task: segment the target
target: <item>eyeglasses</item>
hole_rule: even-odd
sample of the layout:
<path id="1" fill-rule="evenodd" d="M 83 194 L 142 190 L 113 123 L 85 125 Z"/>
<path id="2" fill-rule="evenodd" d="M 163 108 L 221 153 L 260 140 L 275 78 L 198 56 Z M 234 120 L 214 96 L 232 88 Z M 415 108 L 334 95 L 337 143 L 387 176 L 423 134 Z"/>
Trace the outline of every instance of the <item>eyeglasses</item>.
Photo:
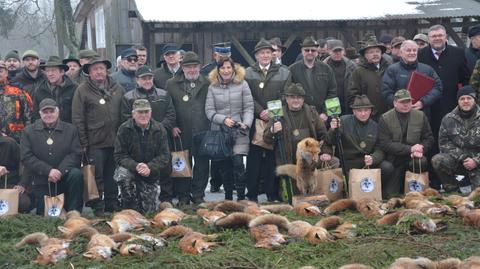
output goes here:
<path id="1" fill-rule="evenodd" d="M 133 62 L 134 63 L 138 61 L 138 58 L 134 57 L 130 57 L 125 59 L 129 62 Z"/>
<path id="2" fill-rule="evenodd" d="M 312 53 L 317 52 L 319 51 L 316 49 L 304 49 L 304 52 L 308 53 Z"/>

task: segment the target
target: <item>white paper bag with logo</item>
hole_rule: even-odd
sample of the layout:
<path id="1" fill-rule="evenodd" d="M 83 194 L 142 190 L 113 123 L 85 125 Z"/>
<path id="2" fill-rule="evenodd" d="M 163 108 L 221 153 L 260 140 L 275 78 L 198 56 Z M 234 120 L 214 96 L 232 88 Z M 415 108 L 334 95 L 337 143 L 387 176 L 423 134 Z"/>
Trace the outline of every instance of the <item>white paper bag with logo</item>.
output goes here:
<path id="1" fill-rule="evenodd" d="M 268 123 L 260 119 L 255 119 L 255 130 L 254 134 L 252 138 L 252 142 L 250 142 L 254 145 L 256 145 L 269 150 L 273 150 L 273 145 L 271 144 L 267 144 L 263 139 L 263 135 L 265 130 Z"/>
<path id="2" fill-rule="evenodd" d="M 418 192 L 422 192 L 423 191 L 429 187 L 429 177 L 428 172 L 422 172 L 421 161 L 421 159 L 414 159 L 412 161 L 412 167 L 413 172 L 411 172 L 407 170 L 405 174 L 405 178 L 404 191 L 406 193 L 414 191 Z M 416 160 L 418 160 L 418 171 L 416 171 L 416 165 L 415 167 Z"/>
<path id="3" fill-rule="evenodd" d="M 380 169 L 370 169 L 351 169 L 349 173 L 349 195 L 351 199 L 357 200 L 363 198 L 371 198 L 380 201 L 382 200 L 381 175 Z"/>
<path id="4" fill-rule="evenodd" d="M 344 187 L 342 170 L 341 168 L 331 169 L 323 163 L 322 166 L 322 170 L 318 171 L 317 186 L 317 191 L 314 193 L 318 193 L 326 195 L 330 201 L 334 201 L 343 198 L 343 191 Z"/>
<path id="5" fill-rule="evenodd" d="M 192 177 L 192 171 L 189 160 L 189 151 L 187 150 L 183 150 L 183 146 L 182 143 L 181 138 L 179 138 L 180 144 L 180 149 L 178 152 L 177 149 L 176 143 L 174 137 L 174 150 L 176 151 L 171 152 L 172 160 L 172 171 L 170 176 L 173 178 L 181 178 Z"/>
<path id="6" fill-rule="evenodd" d="M 99 195 L 97 186 L 95 178 L 95 166 L 89 163 L 88 155 L 84 154 L 82 160 L 81 168 L 83 176 L 84 182 L 84 202 L 86 202 L 97 199 L 100 197 Z"/>
<path id="7" fill-rule="evenodd" d="M 49 196 L 45 195 L 44 198 L 44 216 L 53 217 L 61 217 L 66 215 L 66 213 L 63 207 L 64 207 L 64 194 L 57 195 L 57 183 L 55 183 L 55 196 L 52 196 L 50 184 L 48 181 Z"/>
<path id="8" fill-rule="evenodd" d="M 19 191 L 15 189 L 7 189 L 7 181 L 8 179 L 6 174 L 5 176 L 5 180 L 4 189 L 0 189 L 0 217 L 6 216 L 9 215 L 14 215 L 18 213 L 19 197 Z"/>

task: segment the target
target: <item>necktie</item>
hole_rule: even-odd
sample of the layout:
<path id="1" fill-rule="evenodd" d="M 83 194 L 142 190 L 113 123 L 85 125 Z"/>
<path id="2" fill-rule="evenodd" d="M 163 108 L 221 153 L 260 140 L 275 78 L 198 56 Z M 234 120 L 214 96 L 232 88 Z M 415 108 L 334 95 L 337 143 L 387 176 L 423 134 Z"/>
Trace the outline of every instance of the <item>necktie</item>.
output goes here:
<path id="1" fill-rule="evenodd" d="M 442 53 L 442 51 L 435 51 L 436 58 L 439 59 L 439 58 Z"/>
<path id="2" fill-rule="evenodd" d="M 267 75 L 268 70 L 266 68 L 262 68 L 262 72 L 264 77 L 268 76 Z"/>

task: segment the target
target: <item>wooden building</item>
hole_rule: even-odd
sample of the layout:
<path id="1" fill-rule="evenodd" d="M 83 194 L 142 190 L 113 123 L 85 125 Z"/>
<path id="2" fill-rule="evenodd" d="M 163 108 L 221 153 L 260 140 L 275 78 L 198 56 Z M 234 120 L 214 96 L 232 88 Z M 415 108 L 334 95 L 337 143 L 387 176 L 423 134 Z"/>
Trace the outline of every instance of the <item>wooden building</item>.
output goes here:
<path id="1" fill-rule="evenodd" d="M 148 48 L 150 65 L 155 66 L 160 59 L 163 43 L 175 42 L 185 50 L 194 50 L 205 63 L 211 62 L 212 43 L 228 41 L 232 42 L 232 57 L 246 66 L 254 61 L 252 53 L 253 48 L 260 38 L 280 37 L 287 49 L 282 62 L 288 65 L 292 63 L 300 51 L 299 44 L 307 35 L 322 38 L 332 37 L 343 40 L 346 46 L 358 46 L 357 42 L 367 34 L 398 36 L 398 34 L 410 39 L 417 33 L 425 32 L 431 25 L 440 24 L 445 26 L 451 42 L 463 47 L 467 41 L 466 34 L 470 26 L 480 22 L 480 0 L 441 0 L 419 1 L 397 0 L 370 0 L 364 1 L 342 0 L 330 1 L 326 3 L 310 0 L 300 0 L 291 2 L 291 7 L 268 1 L 245 0 L 242 7 L 234 7 L 232 2 L 220 4 L 213 0 L 171 2 L 147 0 L 81 0 L 74 13 L 77 29 L 81 32 L 82 48 L 93 48 L 109 59 L 114 60 L 121 50 L 135 44 L 142 44 Z M 384 10 L 379 10 L 385 3 L 389 3 Z"/>

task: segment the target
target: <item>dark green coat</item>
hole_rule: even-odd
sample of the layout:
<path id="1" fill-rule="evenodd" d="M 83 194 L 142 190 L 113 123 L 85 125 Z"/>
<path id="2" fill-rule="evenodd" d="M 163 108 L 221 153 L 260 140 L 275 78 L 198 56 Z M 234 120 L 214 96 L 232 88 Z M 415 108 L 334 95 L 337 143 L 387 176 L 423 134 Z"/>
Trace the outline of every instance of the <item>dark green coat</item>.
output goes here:
<path id="1" fill-rule="evenodd" d="M 185 77 L 183 73 L 167 81 L 166 88 L 172 98 L 176 113 L 176 125 L 182 132 L 181 136 L 183 148 L 186 149 L 192 150 L 192 144 L 193 136 L 196 134 L 210 129 L 210 123 L 205 114 L 205 106 L 207 94 L 208 93 L 209 81 L 204 77 L 200 75 L 195 84 L 195 88 L 193 89 L 187 102 L 183 101 L 183 97 L 187 94 L 186 91 L 187 87 L 190 83 Z"/>
<path id="2" fill-rule="evenodd" d="M 283 107 L 283 113 L 284 117 L 281 119 L 282 125 L 282 131 L 281 131 L 286 157 L 286 163 L 295 163 L 297 146 L 294 141 L 295 141 L 294 137 L 291 135 L 294 128 L 292 123 L 288 116 L 287 107 L 286 103 Z M 315 138 L 316 140 L 321 141 L 325 139 L 327 131 L 324 122 L 320 118 L 317 112 L 313 106 L 305 105 L 305 103 L 302 109 L 308 121 L 309 137 Z M 276 136 L 271 132 L 271 128 L 275 121 L 270 120 L 264 132 L 264 141 L 268 144 L 275 145 L 275 152 L 278 165 L 283 163 L 280 157 L 280 150 L 276 144 L 277 140 Z M 324 142 L 320 152 L 325 153 L 332 154 L 332 148 Z M 305 136 L 300 138 L 306 138 Z"/>
<path id="3" fill-rule="evenodd" d="M 325 102 L 326 99 L 337 97 L 337 87 L 333 70 L 326 64 L 322 62 L 316 61 L 312 71 L 312 82 L 313 88 L 309 86 L 307 74 L 307 68 L 303 61 L 297 61 L 289 67 L 292 77 L 292 82 L 302 84 L 306 93 L 305 103 L 315 106 L 316 110 L 320 113 L 326 113 Z"/>
<path id="4" fill-rule="evenodd" d="M 380 65 L 379 69 L 373 64 L 366 63 L 364 59 L 353 72 L 351 78 L 348 89 L 348 101 L 350 106 L 353 102 L 355 95 L 367 95 L 370 101 L 374 106 L 374 117 L 377 118 L 388 110 L 385 100 L 382 94 L 382 77 L 386 69 L 389 65 L 385 59 L 381 58 Z"/>
<path id="5" fill-rule="evenodd" d="M 154 120 L 151 120 L 148 128 L 148 133 L 144 148 L 141 147 L 140 142 L 142 130 L 135 124 L 133 119 L 128 119 L 119 127 L 117 136 L 115 142 L 114 157 L 116 164 L 127 169 L 131 172 L 137 175 L 136 168 L 137 164 L 142 162 L 147 164 L 151 171 L 149 178 L 157 180 L 162 173 L 163 172 L 170 168 L 171 158 L 168 142 L 167 133 L 164 127 L 158 122 Z"/>
<path id="6" fill-rule="evenodd" d="M 25 67 L 23 67 L 17 74 L 13 79 L 12 82 L 17 83 L 19 83 L 17 85 L 24 90 L 25 90 L 32 96 L 33 96 L 34 90 L 37 86 L 42 80 L 46 79 L 41 70 L 39 70 L 36 78 L 34 78 L 27 72 Z"/>
<path id="7" fill-rule="evenodd" d="M 327 134 L 326 142 L 331 145 L 335 145 L 337 141 L 337 132 L 340 132 L 343 149 L 343 153 L 346 164 L 347 171 L 352 168 L 360 169 L 364 167 L 364 155 L 372 155 L 373 159 L 373 167 L 377 167 L 384 158 L 383 151 L 378 147 L 377 140 L 377 123 L 370 119 L 367 123 L 362 123 L 357 120 L 354 115 L 345 115 L 340 117 L 341 124 L 338 130 L 330 129 Z"/>
<path id="8" fill-rule="evenodd" d="M 36 87 L 33 98 L 34 104 L 34 110 L 33 119 L 35 120 L 40 118 L 39 113 L 39 105 L 42 100 L 48 98 L 55 100 L 59 108 L 60 114 L 60 120 L 67 122 L 72 123 L 72 104 L 74 95 L 78 85 L 74 82 L 66 75 L 63 76 L 64 81 L 63 85 L 52 87 L 46 78 Z"/>
<path id="9" fill-rule="evenodd" d="M 416 144 L 421 144 L 424 148 L 424 155 L 427 155 L 434 143 L 434 139 L 428 119 L 422 111 L 412 109 L 407 116 L 408 118 L 406 130 L 401 129 L 401 124 L 395 109 L 392 109 L 381 116 L 378 127 L 378 140 L 379 146 L 386 155 L 385 159 L 395 164 L 403 162 L 410 159 L 411 147 Z"/>
<path id="10" fill-rule="evenodd" d="M 59 170 L 63 175 L 67 174 L 72 168 L 80 168 L 80 162 L 82 153 L 77 130 L 72 124 L 60 121 L 56 125 L 54 130 L 50 136 L 41 120 L 37 120 L 34 124 L 30 125 L 25 128 L 21 137 L 20 147 L 21 153 L 21 161 L 23 165 L 27 170 L 28 174 L 35 185 L 43 184 L 47 184 L 50 170 L 54 168 Z M 49 137 L 53 140 L 53 144 L 48 146 L 47 142 Z"/>
<path id="11" fill-rule="evenodd" d="M 79 85 L 73 99 L 72 112 L 72 120 L 79 132 L 80 142 L 83 148 L 91 148 L 95 149 L 100 148 L 113 147 L 118 128 L 121 123 L 121 103 L 124 92 L 123 87 L 108 76 L 108 84 L 105 90 L 101 90 L 89 79 L 85 82 Z"/>
<path id="12" fill-rule="evenodd" d="M 273 100 L 281 100 L 283 92 L 286 86 L 291 83 L 291 74 L 287 67 L 275 64 L 271 64 L 267 72 L 267 76 L 264 78 L 258 63 L 255 64 L 255 65 L 246 69 L 246 74 L 245 79 L 250 87 L 254 102 L 254 114 L 255 118 L 259 118 L 259 113 L 267 108 L 267 102 Z M 263 89 L 259 86 L 263 81 Z"/>
<path id="13" fill-rule="evenodd" d="M 168 67 L 166 63 L 164 63 L 161 67 L 154 70 L 154 83 L 155 87 L 162 89 L 166 89 L 166 85 L 167 81 L 168 80 L 183 73 L 181 67 L 179 68 L 175 74 L 172 73 Z"/>

